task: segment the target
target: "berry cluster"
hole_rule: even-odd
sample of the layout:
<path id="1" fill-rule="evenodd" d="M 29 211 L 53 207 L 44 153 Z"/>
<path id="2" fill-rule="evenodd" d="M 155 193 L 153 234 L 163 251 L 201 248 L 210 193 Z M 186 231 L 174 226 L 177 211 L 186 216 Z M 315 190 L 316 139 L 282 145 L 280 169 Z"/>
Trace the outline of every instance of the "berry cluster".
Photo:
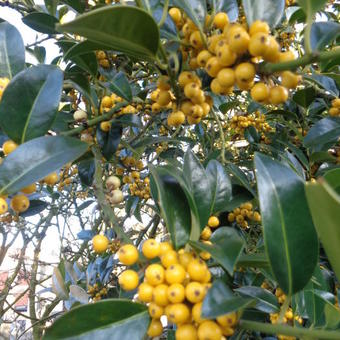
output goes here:
<path id="1" fill-rule="evenodd" d="M 248 202 L 240 205 L 240 207 L 236 208 L 231 212 L 228 215 L 228 221 L 232 223 L 233 222 L 235 222 L 243 228 L 248 228 L 250 220 L 258 223 L 261 222 L 261 217 L 260 213 L 254 210 L 252 203 Z"/>
<path id="2" fill-rule="evenodd" d="M 106 194 L 106 199 L 111 203 L 109 204 L 115 205 L 121 203 L 124 199 L 123 192 L 119 189 L 121 185 L 121 183 L 120 179 L 116 176 L 112 175 L 107 178 L 105 183 L 107 191 Z"/>
<path id="3" fill-rule="evenodd" d="M 94 302 L 98 301 L 102 299 L 102 297 L 107 295 L 107 289 L 106 287 L 100 288 L 98 284 L 96 282 L 93 286 L 89 285 L 88 288 L 88 293 L 91 297 Z"/>
<path id="4" fill-rule="evenodd" d="M 102 66 L 104 68 L 109 68 L 110 66 L 110 62 L 105 52 L 106 51 L 98 50 L 100 51 L 96 51 L 96 57 L 100 66 Z"/>
<path id="5" fill-rule="evenodd" d="M 248 127 L 253 126 L 261 135 L 261 139 L 266 140 L 265 133 L 273 132 L 274 130 L 266 121 L 265 115 L 257 111 L 256 113 L 252 114 L 242 114 L 236 115 L 232 117 L 230 125 L 228 125 L 228 129 L 236 134 L 241 135 L 239 136 L 244 137 L 244 132 Z"/>
<path id="6" fill-rule="evenodd" d="M 211 284 L 211 275 L 206 263 L 193 252 L 183 250 L 175 251 L 169 242 L 160 243 L 153 239 L 149 239 L 142 245 L 142 253 L 148 260 L 155 260 L 159 258 L 160 262 L 154 262 L 146 267 L 144 273 L 144 281 L 139 285 L 139 277 L 137 272 L 128 268 L 119 275 L 119 283 L 122 289 L 129 291 L 135 290 L 138 286 L 138 301 L 148 304 L 149 313 L 152 318 L 148 331 L 149 337 L 156 337 L 161 335 L 163 331 L 163 326 L 160 320 L 161 316 L 166 316 L 168 322 L 176 325 L 176 340 L 199 339 L 220 339 L 224 336 L 231 336 L 234 332 L 234 327 L 237 322 L 237 314 L 233 313 L 218 317 L 216 321 L 204 319 L 201 314 L 203 300 Z M 127 244 L 121 247 L 117 253 L 120 262 L 127 266 L 135 265 L 139 258 L 139 253 L 135 245 Z"/>
<path id="7" fill-rule="evenodd" d="M 329 110 L 329 115 L 335 117 L 339 117 L 340 115 L 340 98 L 337 98 L 333 100 L 331 104 L 332 106 Z"/>
<path id="8" fill-rule="evenodd" d="M 23 213 L 29 208 L 30 204 L 29 198 L 25 195 L 29 195 L 35 193 L 37 189 L 36 184 L 37 183 L 33 183 L 20 190 L 21 194 L 17 194 L 10 198 L 10 206 L 13 211 L 17 214 Z M 5 157 L 15 150 L 18 146 L 13 140 L 8 140 L 3 143 L 2 147 L 2 151 Z M 53 185 L 57 183 L 59 179 L 57 173 L 52 173 L 44 178 L 41 182 L 49 185 Z M 7 195 L 0 195 L 0 216 L 8 212 Z"/>

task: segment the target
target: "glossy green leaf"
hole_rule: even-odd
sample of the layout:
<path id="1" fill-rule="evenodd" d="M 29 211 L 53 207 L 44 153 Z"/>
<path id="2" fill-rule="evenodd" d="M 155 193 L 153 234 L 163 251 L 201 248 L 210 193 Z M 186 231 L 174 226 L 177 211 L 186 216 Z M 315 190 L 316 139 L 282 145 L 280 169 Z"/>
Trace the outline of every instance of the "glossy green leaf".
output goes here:
<path id="1" fill-rule="evenodd" d="M 4 21 L 0 23 L 0 77 L 6 77 L 10 79 L 14 77 L 18 72 L 22 71 L 25 67 L 25 48 L 23 40 L 18 30 L 14 26 Z"/>
<path id="2" fill-rule="evenodd" d="M 314 224 L 322 244 L 334 271 L 337 277 L 340 278 L 340 253 L 339 249 L 340 235 L 339 223 L 340 215 L 340 198 L 327 182 L 323 181 L 324 182 L 312 183 L 308 183 L 306 186 L 306 192 L 308 201 Z"/>
<path id="3" fill-rule="evenodd" d="M 119 124 L 111 124 L 111 128 L 108 132 L 104 132 L 98 125 L 96 132 L 96 136 L 97 142 L 101 149 L 101 151 L 104 157 L 108 160 L 110 160 L 114 155 L 117 149 L 121 139 L 122 133 L 123 130 L 121 125 Z"/>
<path id="4" fill-rule="evenodd" d="M 325 5 L 327 1 L 328 0 L 297 0 L 298 3 L 304 11 L 306 13 L 307 17 L 311 17 L 318 11 L 322 9 Z"/>
<path id="5" fill-rule="evenodd" d="M 187 15 L 195 24 L 198 27 L 203 27 L 205 22 L 205 18 L 207 11 L 206 5 L 206 1 L 204 0 L 173 0 L 174 5 L 177 7 L 182 9 Z"/>
<path id="6" fill-rule="evenodd" d="M 56 11 L 58 3 L 58 1 L 50 0 L 44 0 L 45 5 L 48 11 L 52 16 L 56 15 Z"/>
<path id="7" fill-rule="evenodd" d="M 206 172 L 210 181 L 210 185 L 212 192 L 212 202 L 210 212 L 211 215 L 217 212 L 224 211 L 226 204 L 228 204 L 231 199 L 232 188 L 230 178 L 223 167 L 219 162 L 215 160 L 210 160 L 206 168 Z"/>
<path id="8" fill-rule="evenodd" d="M 189 239 L 191 228 L 191 222 L 190 207 L 187 200 L 186 195 L 176 179 L 170 175 L 163 167 L 156 167 L 149 165 L 150 170 L 157 189 L 157 195 L 152 195 L 161 208 L 161 214 L 165 222 L 165 224 L 170 234 L 173 245 L 177 249 L 185 246 Z"/>
<path id="9" fill-rule="evenodd" d="M 253 254 L 241 254 L 237 262 L 237 266 L 240 267 L 265 268 L 267 268 L 270 266 L 268 258 L 266 254 L 264 253 L 255 253 Z"/>
<path id="10" fill-rule="evenodd" d="M 245 173 L 236 165 L 232 163 L 228 164 L 227 168 L 229 171 L 233 176 L 232 178 L 241 185 L 245 188 L 255 197 L 256 197 L 256 193 L 254 189 L 252 187 Z"/>
<path id="11" fill-rule="evenodd" d="M 315 97 L 315 90 L 313 87 L 309 87 L 298 91 L 293 95 L 293 101 L 305 108 L 309 108 L 307 107 L 314 101 Z"/>
<path id="12" fill-rule="evenodd" d="M 339 194 L 340 194 L 340 168 L 336 168 L 328 171 L 323 175 L 323 177 L 334 190 Z"/>
<path id="13" fill-rule="evenodd" d="M 255 286 L 243 286 L 243 287 L 233 290 L 243 295 L 253 298 L 257 301 L 255 308 L 262 311 L 266 313 L 277 313 L 280 311 L 280 307 L 277 299 L 275 295 L 274 295 L 269 291 L 265 289 Z"/>
<path id="14" fill-rule="evenodd" d="M 340 135 L 340 118 L 332 117 L 327 117 L 320 120 L 314 124 L 308 132 L 304 140 L 304 145 L 307 147 L 311 147 L 321 145 L 332 142 L 336 141 Z"/>
<path id="15" fill-rule="evenodd" d="M 211 319 L 215 318 L 218 316 L 233 312 L 244 309 L 249 306 L 255 302 L 253 299 L 247 298 L 242 297 L 234 295 L 230 288 L 220 279 L 214 281 L 212 286 L 209 290 L 203 302 L 202 309 L 202 315 L 204 318 Z"/>
<path id="16" fill-rule="evenodd" d="M 0 105 L 0 126 L 6 132 L 9 137 L 17 143 L 22 143 L 26 141 L 46 134 L 54 122 L 61 96 L 63 81 L 63 74 L 61 70 L 54 66 L 41 65 L 34 66 L 21 72 L 14 77 L 4 92 Z"/>
<path id="17" fill-rule="evenodd" d="M 56 26 L 60 31 L 69 33 L 78 34 L 94 42 L 108 46 L 114 50 L 123 52 L 133 57 L 145 59 L 154 59 L 158 49 L 159 41 L 159 32 L 157 24 L 151 16 L 145 11 L 135 7 L 129 6 L 109 6 L 100 8 L 79 16 L 75 20 L 65 24 Z"/>
<path id="18" fill-rule="evenodd" d="M 249 201 L 253 199 L 254 197 L 249 191 L 242 186 L 238 185 L 233 185 L 232 188 L 232 196 L 230 201 L 224 207 L 223 211 L 231 211 L 236 208 L 240 206 L 241 204 Z"/>
<path id="19" fill-rule="evenodd" d="M 95 163 L 93 157 L 89 158 L 87 158 L 78 162 L 77 166 L 78 170 L 78 174 L 81 182 L 82 184 L 87 186 L 91 186 L 93 182 L 95 170 Z"/>
<path id="20" fill-rule="evenodd" d="M 61 0 L 60 2 L 65 4 L 68 5 L 79 13 L 83 13 L 86 7 L 86 1 L 82 0 Z"/>
<path id="21" fill-rule="evenodd" d="M 272 27 L 276 27 L 280 22 L 284 13 L 285 5 L 285 0 L 255 0 L 257 1 L 249 0 L 242 0 L 242 2 L 248 25 L 251 25 L 254 21 L 259 20 L 265 21 Z"/>
<path id="22" fill-rule="evenodd" d="M 325 320 L 324 310 L 326 302 L 317 295 L 315 290 L 321 290 L 326 291 L 328 288 L 324 278 L 318 265 L 317 265 L 312 278 L 305 288 L 301 293 L 303 294 L 304 298 L 304 303 L 307 314 L 311 323 L 315 326 L 320 326 L 324 324 Z"/>
<path id="23" fill-rule="evenodd" d="M 22 21 L 28 26 L 36 31 L 47 34 L 55 34 L 59 33 L 55 30 L 55 26 L 58 22 L 57 18 L 49 14 L 40 12 L 34 12 L 29 14 L 22 18 Z"/>
<path id="24" fill-rule="evenodd" d="M 210 181 L 208 176 L 204 168 L 193 152 L 189 149 L 186 153 L 184 157 L 183 173 L 186 184 L 189 191 L 192 195 L 197 207 L 197 211 L 195 215 L 199 218 L 199 224 L 200 230 L 203 230 L 210 216 L 210 212 L 212 204 L 212 191 L 210 185 Z"/>
<path id="25" fill-rule="evenodd" d="M 191 241 L 190 244 L 194 247 L 202 251 L 206 251 L 210 253 L 213 259 L 219 263 L 230 275 L 233 275 L 234 269 L 235 271 L 235 266 L 242 252 L 244 246 L 244 242 L 235 229 L 228 227 L 220 227 L 213 233 L 210 239 L 212 245 L 207 244 L 196 241 Z"/>
<path id="26" fill-rule="evenodd" d="M 64 279 L 58 267 L 55 267 L 53 271 L 52 278 L 52 285 L 51 283 L 52 292 L 58 296 L 60 298 L 64 300 L 68 299 L 69 295 L 68 296 L 68 292 L 65 286 Z"/>
<path id="27" fill-rule="evenodd" d="M 63 59 L 71 59 L 79 55 L 87 54 L 87 53 L 96 51 L 97 50 L 106 50 L 110 49 L 110 46 L 103 45 L 98 43 L 86 40 L 75 44 L 73 44 L 73 46 L 67 50 L 63 57 L 65 58 Z"/>
<path id="28" fill-rule="evenodd" d="M 212 0 L 213 3 L 216 14 L 217 13 L 222 11 L 228 14 L 229 21 L 232 22 L 236 21 L 238 18 L 239 11 L 238 10 L 238 5 L 237 0 Z"/>
<path id="29" fill-rule="evenodd" d="M 323 88 L 328 91 L 335 96 L 337 96 L 339 95 L 339 91 L 336 84 L 335 80 L 330 77 L 320 74 L 314 74 L 316 73 L 309 75 L 304 75 L 304 78 L 310 80 L 315 83 L 322 88 Z"/>
<path id="30" fill-rule="evenodd" d="M 291 295 L 302 289 L 307 283 L 311 277 L 317 262 L 318 254 L 318 241 L 306 200 L 304 189 L 304 182 L 292 169 L 269 157 L 259 153 L 255 154 L 255 164 L 260 206 L 264 233 L 264 242 L 273 273 L 279 285 L 285 293 Z M 300 270 L 303 265 L 304 271 Z"/>
<path id="31" fill-rule="evenodd" d="M 69 288 L 71 298 L 72 297 L 81 303 L 84 304 L 88 303 L 89 297 L 85 290 L 79 286 L 77 285 L 71 285 Z"/>
<path id="32" fill-rule="evenodd" d="M 22 188 L 27 186 L 43 178 L 52 172 L 56 170 L 65 164 L 74 160 L 81 156 L 88 148 L 87 144 L 77 139 L 69 137 L 53 136 L 44 136 L 29 141 L 21 145 L 5 158 L 0 168 L 0 194 L 12 194 L 17 192 Z"/>
<path id="33" fill-rule="evenodd" d="M 48 205 L 48 203 L 47 202 L 35 199 L 30 199 L 30 203 L 29 207 L 25 212 L 21 213 L 20 212 L 20 216 L 25 218 L 31 216 L 35 215 L 45 210 Z"/>
<path id="34" fill-rule="evenodd" d="M 108 299 L 94 303 L 79 306 L 72 309 L 56 320 L 46 331 L 43 340 L 68 339 L 80 339 L 84 340 L 99 339 L 126 340 L 137 339 L 142 339 L 146 333 L 150 320 L 146 306 L 132 301 L 120 299 Z"/>
<path id="35" fill-rule="evenodd" d="M 336 162 L 336 157 L 335 157 L 328 152 L 326 151 L 322 151 L 318 152 L 315 152 L 310 155 L 310 160 L 313 162 Z"/>
<path id="36" fill-rule="evenodd" d="M 124 72 L 118 72 L 108 84 L 107 82 L 107 87 L 114 93 L 120 97 L 124 98 L 126 101 L 131 102 L 132 100 L 132 92 L 131 87 L 126 76 L 125 76 Z"/>
<path id="37" fill-rule="evenodd" d="M 317 22 L 312 24 L 311 31 L 310 43 L 313 50 L 321 50 L 323 49 L 333 41 L 340 35 L 340 24 L 333 22 Z"/>

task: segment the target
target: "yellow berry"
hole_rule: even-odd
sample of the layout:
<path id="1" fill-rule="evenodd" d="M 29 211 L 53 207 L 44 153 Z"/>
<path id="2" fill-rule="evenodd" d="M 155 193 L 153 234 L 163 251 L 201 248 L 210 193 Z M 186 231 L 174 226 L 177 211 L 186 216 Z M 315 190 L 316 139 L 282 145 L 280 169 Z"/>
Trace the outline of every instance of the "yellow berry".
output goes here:
<path id="1" fill-rule="evenodd" d="M 171 97 L 170 92 L 165 90 L 162 90 L 158 93 L 157 102 L 161 107 L 167 106 L 171 101 Z"/>
<path id="2" fill-rule="evenodd" d="M 279 55 L 279 61 L 281 62 L 285 62 L 295 60 L 295 56 L 293 52 L 291 50 L 287 50 L 289 51 L 281 52 Z"/>
<path id="3" fill-rule="evenodd" d="M 196 30 L 197 31 L 192 32 L 190 36 L 190 43 L 195 49 L 199 49 L 203 46 L 203 42 L 200 31 Z"/>
<path id="4" fill-rule="evenodd" d="M 168 242 L 161 242 L 160 245 L 160 255 L 162 255 L 166 253 L 167 251 L 172 250 L 173 250 L 172 245 Z"/>
<path id="5" fill-rule="evenodd" d="M 217 79 L 220 85 L 224 87 L 230 87 L 234 85 L 236 79 L 235 78 L 235 74 L 233 69 L 231 68 L 222 68 L 217 75 Z"/>
<path id="6" fill-rule="evenodd" d="M 111 131 L 110 130 L 111 126 L 111 122 L 109 121 L 104 121 L 100 123 L 100 129 L 105 132 Z"/>
<path id="7" fill-rule="evenodd" d="M 340 99 L 339 98 L 335 98 L 337 99 L 332 100 L 332 106 L 336 108 L 340 108 Z"/>
<path id="8" fill-rule="evenodd" d="M 215 228 L 219 226 L 220 225 L 220 221 L 219 221 L 218 217 L 214 216 L 210 216 L 208 222 L 208 226 L 212 228 Z"/>
<path id="9" fill-rule="evenodd" d="M 249 29 L 249 33 L 251 37 L 252 36 L 257 33 L 261 32 L 267 34 L 267 36 L 270 32 L 270 29 L 268 24 L 266 22 L 258 20 L 255 20 L 251 25 Z"/>
<path id="10" fill-rule="evenodd" d="M 160 306 L 164 306 L 168 305 L 168 294 L 167 289 L 168 291 L 168 286 L 165 284 L 161 284 L 154 287 L 152 297 L 152 301 L 158 305 Z"/>
<path id="11" fill-rule="evenodd" d="M 126 291 L 130 291 L 136 289 L 138 285 L 139 281 L 138 274 L 133 270 L 129 270 L 126 270 L 119 275 L 119 279 L 118 280 L 119 284 L 122 288 L 122 289 Z"/>
<path id="12" fill-rule="evenodd" d="M 211 236 L 212 232 L 209 226 L 206 226 L 201 233 L 200 238 L 201 236 L 201 239 L 205 240 L 209 240 Z"/>
<path id="13" fill-rule="evenodd" d="M 338 116 L 340 113 L 340 109 L 335 107 L 333 107 L 329 109 L 329 112 L 330 116 Z"/>
<path id="14" fill-rule="evenodd" d="M 254 85 L 251 90 L 251 95 L 252 99 L 258 102 L 266 102 L 269 96 L 269 90 L 268 86 L 264 83 L 263 82 L 259 82 Z"/>
<path id="15" fill-rule="evenodd" d="M 76 110 L 73 115 L 74 120 L 77 121 L 81 121 L 87 119 L 87 113 L 85 111 L 81 110 Z"/>
<path id="16" fill-rule="evenodd" d="M 259 32 L 255 34 L 250 38 L 248 49 L 251 55 L 254 56 L 261 56 L 265 55 L 266 51 L 269 46 L 270 42 L 267 34 L 262 32 Z"/>
<path id="17" fill-rule="evenodd" d="M 170 84 L 169 77 L 167 76 L 160 76 L 157 82 L 157 87 L 161 90 L 166 91 L 170 90 Z"/>
<path id="18" fill-rule="evenodd" d="M 143 244 L 142 248 L 142 252 L 145 257 L 149 259 L 152 259 L 160 255 L 160 243 L 153 239 L 147 239 Z"/>
<path id="19" fill-rule="evenodd" d="M 198 282 L 190 282 L 185 288 L 185 294 L 188 301 L 192 303 L 197 303 L 202 301 L 205 295 L 205 290 L 202 284 Z"/>
<path id="20" fill-rule="evenodd" d="M 167 268 L 174 264 L 178 263 L 178 259 L 177 252 L 173 250 L 169 250 L 161 256 L 161 262 L 164 267 Z"/>
<path id="21" fill-rule="evenodd" d="M 107 108 L 111 108 L 113 105 L 113 101 L 111 97 L 109 96 L 104 96 L 102 99 L 101 103 L 102 107 Z"/>
<path id="22" fill-rule="evenodd" d="M 0 215 L 5 214 L 8 210 L 8 205 L 5 199 L 1 197 L 0 198 Z"/>
<path id="23" fill-rule="evenodd" d="M 288 90 L 284 87 L 279 85 L 275 85 L 277 86 L 272 87 L 269 92 L 269 99 L 270 103 L 276 105 L 282 103 L 284 103 L 288 98 Z"/>
<path id="24" fill-rule="evenodd" d="M 175 336 L 176 340 L 197 340 L 197 331 L 195 326 L 191 324 L 182 324 L 181 326 L 180 324 L 176 330 Z"/>
<path id="25" fill-rule="evenodd" d="M 268 39 L 269 39 L 269 43 L 266 49 L 264 54 L 262 56 L 265 61 L 274 62 L 275 62 L 279 61 L 280 57 L 280 46 L 279 44 L 273 36 L 269 36 Z"/>
<path id="26" fill-rule="evenodd" d="M 205 320 L 201 317 L 202 309 L 202 302 L 199 302 L 194 305 L 192 309 L 192 317 L 195 322 L 199 324 L 203 322 Z"/>
<path id="27" fill-rule="evenodd" d="M 218 324 L 213 321 L 209 320 L 205 321 L 204 321 L 199 325 L 198 330 L 198 339 L 201 340 L 221 340 L 222 334 L 222 332 Z"/>
<path id="28" fill-rule="evenodd" d="M 217 28 L 223 30 L 225 26 L 229 23 L 229 19 L 227 14 L 223 12 L 218 12 L 214 17 L 213 21 L 213 25 Z"/>
<path id="29" fill-rule="evenodd" d="M 7 155 L 14 151 L 18 146 L 15 142 L 11 140 L 8 140 L 4 142 L 2 146 L 3 152 L 6 156 Z"/>
<path id="30" fill-rule="evenodd" d="M 298 75 L 297 75 L 290 71 L 283 71 L 281 74 L 281 84 L 286 88 L 291 89 L 295 89 L 299 83 L 301 79 L 302 78 Z"/>
<path id="31" fill-rule="evenodd" d="M 43 179 L 44 182 L 48 185 L 52 186 L 58 182 L 59 178 L 58 174 L 55 172 L 54 172 L 50 174 Z"/>
<path id="32" fill-rule="evenodd" d="M 36 184 L 34 183 L 30 184 L 32 185 L 26 186 L 26 187 L 21 189 L 20 191 L 26 194 L 31 194 L 35 192 L 36 192 Z"/>
<path id="33" fill-rule="evenodd" d="M 148 310 L 151 317 L 155 319 L 159 319 L 162 316 L 164 311 L 162 307 L 160 306 L 159 306 L 153 302 L 150 302 L 149 307 L 148 305 Z"/>
<path id="34" fill-rule="evenodd" d="M 97 253 L 102 253 L 106 251 L 108 247 L 109 243 L 109 241 L 107 237 L 103 235 L 95 235 L 92 239 L 93 246 L 93 250 Z"/>
<path id="35" fill-rule="evenodd" d="M 185 114 L 181 111 L 174 111 L 176 112 L 171 112 L 168 116 L 167 120 L 167 124 L 172 127 L 177 127 L 183 124 L 184 124 L 185 120 Z"/>
<path id="36" fill-rule="evenodd" d="M 118 257 L 120 262 L 125 265 L 132 265 L 136 263 L 138 259 L 139 256 L 137 248 L 134 245 L 130 244 L 126 244 L 121 247 L 118 252 Z"/>
<path id="37" fill-rule="evenodd" d="M 156 286 L 164 282 L 165 272 L 164 268 L 159 264 L 152 264 L 148 266 L 145 271 L 145 276 L 147 283 L 148 283 L 153 286 Z"/>
<path id="38" fill-rule="evenodd" d="M 250 39 L 250 38 L 248 34 L 244 29 L 240 29 L 240 30 L 231 33 L 228 38 L 228 43 L 230 47 L 231 50 L 239 55 L 243 54 L 247 51 Z"/>
<path id="39" fill-rule="evenodd" d="M 149 326 L 147 333 L 149 337 L 156 337 L 161 335 L 163 331 L 163 327 L 161 322 L 157 319 L 152 319 L 152 320 Z"/>
<path id="40" fill-rule="evenodd" d="M 232 327 L 236 324 L 237 320 L 237 316 L 236 312 L 232 312 L 218 317 L 216 319 L 219 325 L 226 327 Z"/>
<path id="41" fill-rule="evenodd" d="M 214 56 L 214 57 L 209 58 L 205 66 L 205 69 L 208 74 L 212 77 L 216 77 L 219 71 L 221 70 L 222 66 L 219 62 L 217 57 Z"/>
<path id="42" fill-rule="evenodd" d="M 235 70 L 235 74 L 236 80 L 242 83 L 248 83 L 252 81 L 253 81 L 256 72 L 253 64 L 246 62 L 238 65 Z"/>
<path id="43" fill-rule="evenodd" d="M 10 205 L 13 211 L 20 213 L 26 211 L 29 207 L 30 203 L 28 198 L 24 195 L 20 194 L 16 195 L 11 199 Z"/>
<path id="44" fill-rule="evenodd" d="M 185 85 L 184 89 L 184 93 L 187 98 L 193 98 L 198 96 L 200 92 L 200 88 L 198 84 L 194 82 L 192 82 Z"/>
<path id="45" fill-rule="evenodd" d="M 173 283 L 175 284 L 171 284 L 168 288 L 167 293 L 168 300 L 172 303 L 178 303 L 182 302 L 185 298 L 185 289 L 183 285 L 179 283 Z"/>
<path id="46" fill-rule="evenodd" d="M 105 184 L 107 189 L 111 190 L 118 189 L 120 187 L 121 183 L 120 179 L 116 176 L 110 176 L 106 179 Z"/>
<path id="47" fill-rule="evenodd" d="M 138 288 L 138 299 L 142 302 L 143 302 L 147 303 L 152 301 L 153 295 L 153 286 L 145 282 L 144 282 L 140 284 Z"/>
<path id="48" fill-rule="evenodd" d="M 194 259 L 188 264 L 187 271 L 191 279 L 195 281 L 202 282 L 204 281 L 207 274 L 207 267 L 204 261 L 200 260 Z"/>
<path id="49" fill-rule="evenodd" d="M 182 19 L 182 15 L 181 12 L 179 8 L 174 7 L 169 10 L 169 14 L 175 23 L 178 24 L 180 23 Z"/>
<path id="50" fill-rule="evenodd" d="M 184 323 L 188 321 L 190 317 L 190 311 L 187 305 L 186 305 L 182 303 L 176 303 L 178 304 L 174 304 L 169 307 L 168 316 L 169 321 L 174 323 L 177 324 Z"/>
<path id="51" fill-rule="evenodd" d="M 184 268 L 181 264 L 176 263 L 171 265 L 166 269 L 165 273 L 165 277 L 166 281 L 170 284 L 178 283 L 182 283 L 184 281 L 186 274 L 186 272 Z"/>
<path id="52" fill-rule="evenodd" d="M 207 50 L 201 50 L 197 56 L 197 64 L 202 67 L 206 67 L 205 66 L 207 62 L 212 56 L 212 54 Z"/>
<path id="53" fill-rule="evenodd" d="M 180 73 L 178 79 L 179 85 L 184 88 L 185 86 L 186 85 L 190 83 L 195 82 L 195 76 L 192 72 L 184 71 Z"/>

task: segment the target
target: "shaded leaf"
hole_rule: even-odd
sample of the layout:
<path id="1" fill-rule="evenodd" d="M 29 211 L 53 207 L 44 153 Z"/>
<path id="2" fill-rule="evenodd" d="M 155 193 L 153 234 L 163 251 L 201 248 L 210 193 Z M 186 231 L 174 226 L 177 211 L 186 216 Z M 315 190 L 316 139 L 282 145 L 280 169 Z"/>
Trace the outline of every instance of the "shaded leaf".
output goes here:
<path id="1" fill-rule="evenodd" d="M 22 21 L 28 26 L 36 31 L 47 34 L 55 34 L 59 33 L 55 30 L 55 26 L 58 22 L 57 18 L 49 14 L 40 12 L 34 12 L 29 14 L 22 18 Z"/>

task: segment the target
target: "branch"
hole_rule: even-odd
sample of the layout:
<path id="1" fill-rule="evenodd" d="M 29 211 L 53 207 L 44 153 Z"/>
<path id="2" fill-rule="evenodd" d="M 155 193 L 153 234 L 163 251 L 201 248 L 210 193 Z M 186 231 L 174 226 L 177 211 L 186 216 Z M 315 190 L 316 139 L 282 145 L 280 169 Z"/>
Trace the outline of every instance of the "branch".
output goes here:
<path id="1" fill-rule="evenodd" d="M 243 329 L 261 332 L 268 334 L 278 334 L 283 335 L 294 336 L 298 338 L 302 338 L 307 337 L 305 338 L 322 339 L 340 339 L 340 331 L 332 331 L 302 328 L 298 327 L 294 327 L 276 324 L 275 325 L 257 322 L 252 321 L 240 320 L 239 325 L 240 328 Z"/>
<path id="2" fill-rule="evenodd" d="M 303 56 L 294 60 L 280 63 L 264 63 L 259 65 L 259 73 L 270 74 L 280 71 L 289 70 L 295 70 L 299 67 L 314 63 L 314 62 L 325 61 L 331 59 L 340 57 L 340 48 L 337 48 L 330 51 L 318 52 L 313 52 L 309 54 L 306 54 Z"/>

